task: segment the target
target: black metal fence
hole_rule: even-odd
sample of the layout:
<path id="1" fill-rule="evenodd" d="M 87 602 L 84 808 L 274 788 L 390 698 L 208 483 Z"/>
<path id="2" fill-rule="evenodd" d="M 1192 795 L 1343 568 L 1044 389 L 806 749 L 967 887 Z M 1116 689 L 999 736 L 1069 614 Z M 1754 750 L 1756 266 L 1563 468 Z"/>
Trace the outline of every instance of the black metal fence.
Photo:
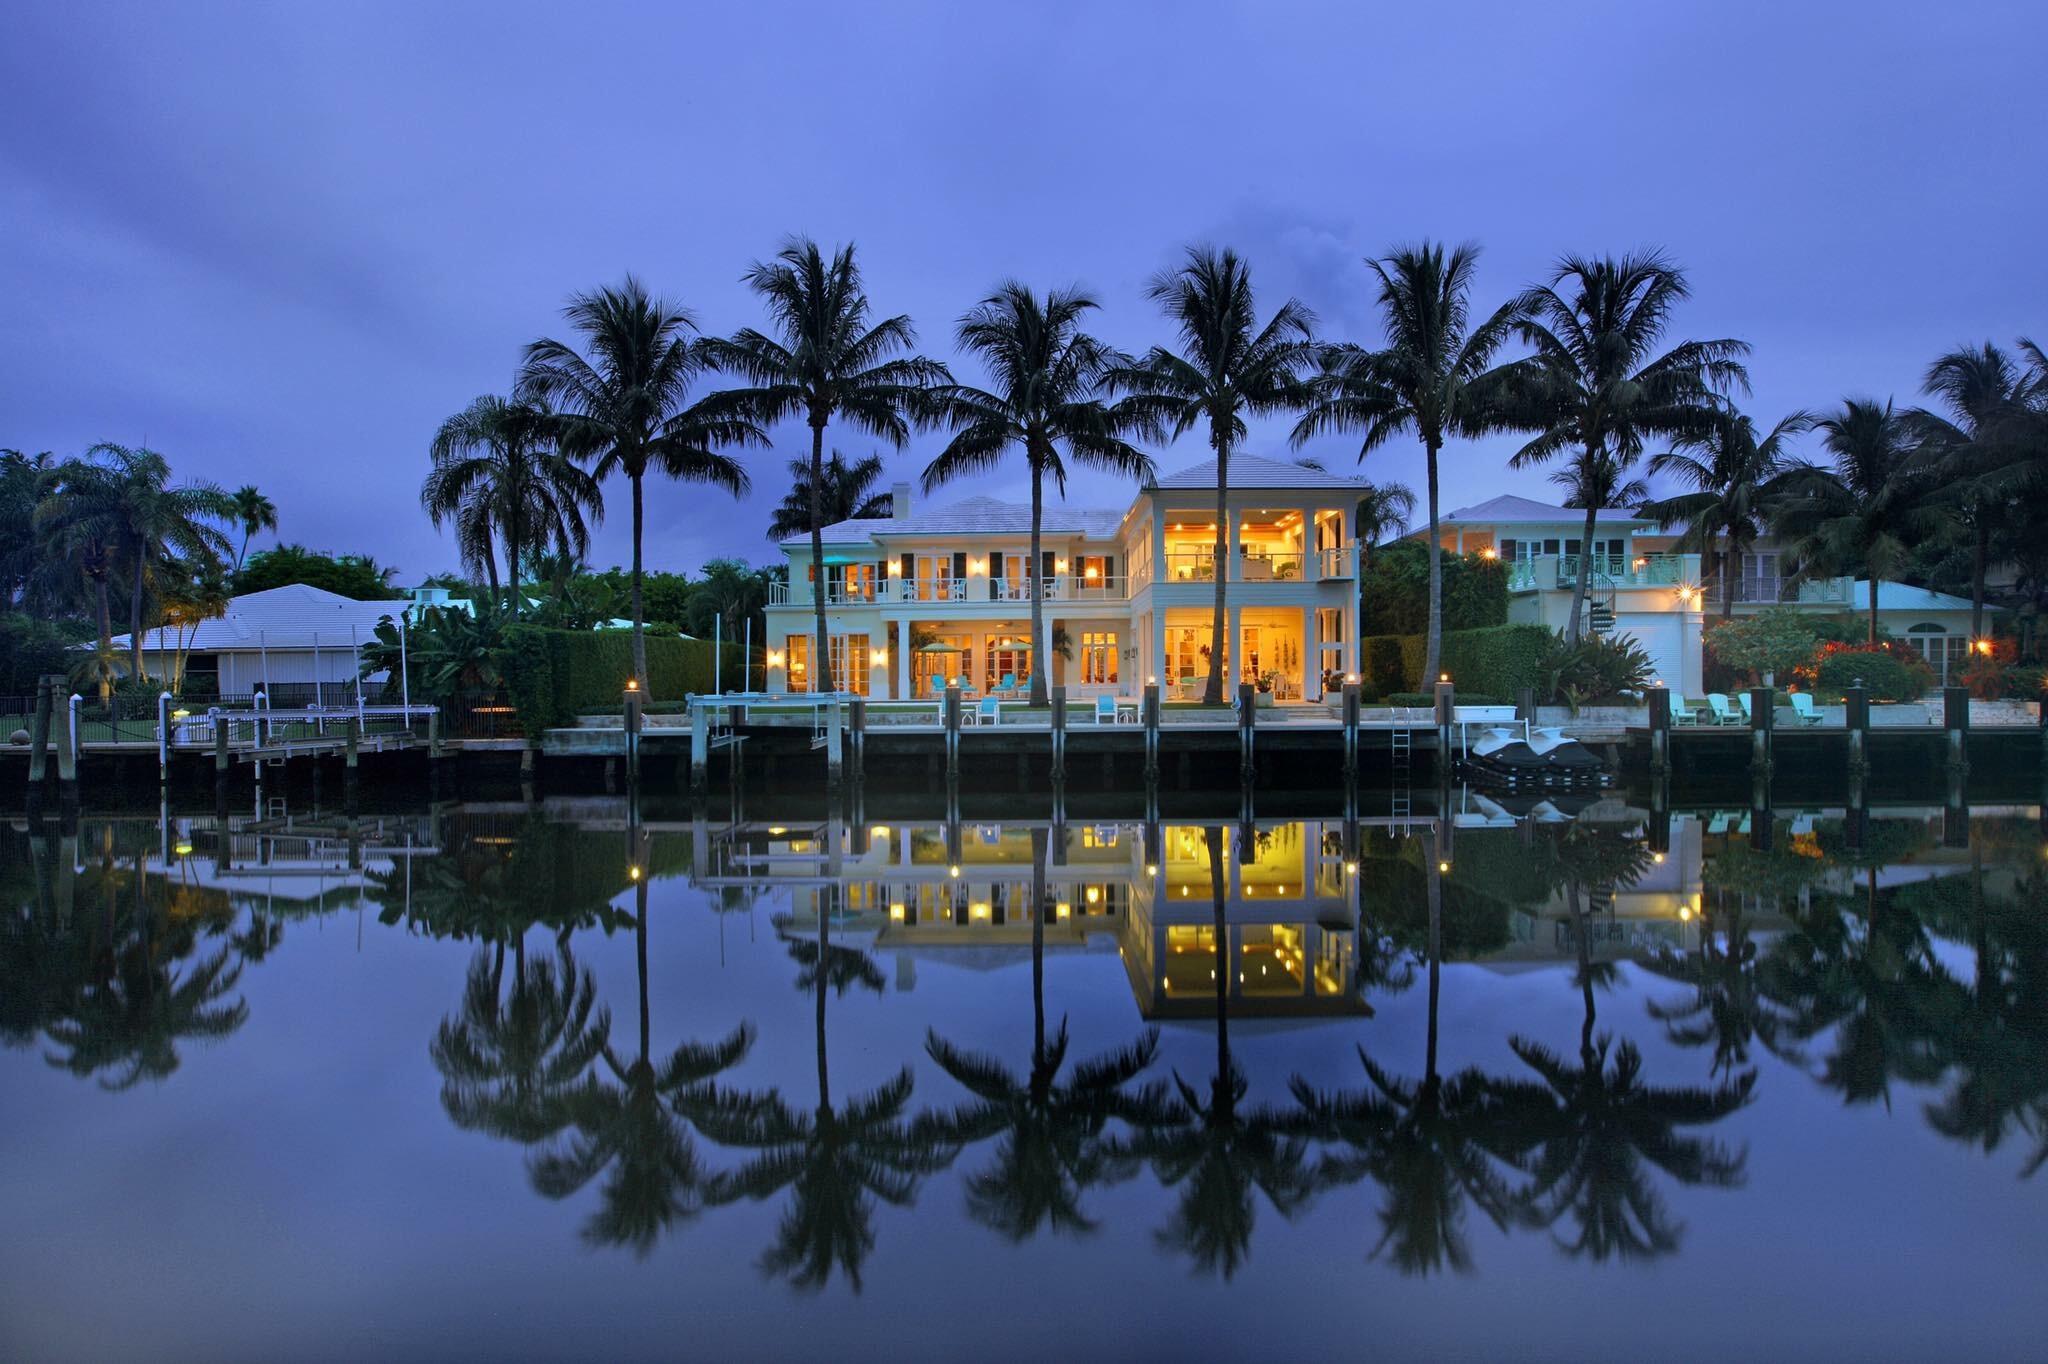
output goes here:
<path id="1" fill-rule="evenodd" d="M 468 739 L 521 738 L 525 734 L 516 709 L 503 693 L 473 692 L 458 692 L 441 704 L 445 737 Z"/>

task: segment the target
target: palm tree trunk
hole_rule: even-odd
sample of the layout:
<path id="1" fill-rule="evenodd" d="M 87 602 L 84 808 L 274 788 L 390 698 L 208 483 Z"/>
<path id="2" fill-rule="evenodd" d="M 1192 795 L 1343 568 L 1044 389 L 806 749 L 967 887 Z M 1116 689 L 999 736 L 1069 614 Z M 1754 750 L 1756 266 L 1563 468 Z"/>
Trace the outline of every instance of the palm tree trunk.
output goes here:
<path id="1" fill-rule="evenodd" d="M 1973 644 L 1984 637 L 1983 621 L 1986 586 L 1989 528 L 1981 513 L 1976 527 L 1973 548 L 1971 636 Z"/>
<path id="2" fill-rule="evenodd" d="M 824 510 L 823 503 L 824 463 L 823 451 L 825 426 L 823 420 L 814 417 L 811 422 L 812 439 L 810 493 L 811 545 L 811 566 L 815 627 L 812 655 L 809 665 L 807 683 L 814 694 L 822 690 L 820 683 L 830 672 L 826 609 L 826 589 L 822 534 Z M 822 1049 L 821 1045 L 821 1092 L 822 1096 Z"/>
<path id="3" fill-rule="evenodd" d="M 1878 643 L 1878 615 L 1879 581 L 1874 565 L 1869 569 L 1868 604 L 1868 645 L 1874 648 Z"/>
<path id="4" fill-rule="evenodd" d="M 1442 600 L 1442 552 L 1439 525 L 1439 476 L 1438 457 L 1440 442 L 1432 438 L 1426 440 L 1426 492 L 1429 533 L 1428 558 L 1428 598 L 1424 673 L 1417 686 L 1427 688 L 1440 673 L 1443 629 Z"/>
<path id="5" fill-rule="evenodd" d="M 648 675 L 644 642 L 643 573 L 643 548 L 642 543 L 644 516 L 641 475 L 631 475 L 632 546 L 631 600 L 633 627 L 634 672 L 637 686 L 643 695 L 648 694 Z M 511 574 L 516 592 L 517 572 L 514 565 Z"/>
<path id="6" fill-rule="evenodd" d="M 491 601 L 495 604 L 500 600 L 500 582 L 495 555 L 486 540 L 484 547 L 484 564 L 486 571 L 486 578 Z"/>
<path id="7" fill-rule="evenodd" d="M 1237 642 L 1227 640 L 1226 582 L 1231 566 L 1229 561 L 1227 481 L 1228 445 L 1220 439 L 1211 439 L 1217 455 L 1217 512 L 1216 535 L 1213 548 L 1214 572 L 1214 596 L 1211 653 L 1204 691 L 1204 704 L 1220 705 L 1224 698 L 1225 647 L 1227 642 L 1234 658 Z"/>
<path id="8" fill-rule="evenodd" d="M 1048 677 L 1052 655 L 1045 629 L 1040 567 L 1042 548 L 1042 516 L 1043 494 L 1041 469 L 1034 458 L 1031 477 L 1031 523 L 1029 557 L 1025 582 L 1029 584 L 1031 606 L 1032 668 L 1029 704 L 1038 707 L 1048 705 Z"/>
<path id="9" fill-rule="evenodd" d="M 1567 637 L 1569 644 L 1577 645 L 1581 638 L 1591 567 L 1593 538 L 1596 529 L 1597 507 L 1588 507 L 1586 511 L 1573 595 L 1573 602 Z"/>
<path id="10" fill-rule="evenodd" d="M 103 653 L 111 653 L 111 631 L 110 598 L 107 574 L 101 574 L 95 579 L 98 610 L 99 636 L 99 646 Z"/>
<path id="11" fill-rule="evenodd" d="M 1584 1020 L 1582 1025 L 1581 1048 L 1582 1057 L 1589 1067 L 1594 1053 L 1593 1038 L 1596 1021 L 1596 1006 L 1590 947 L 1590 900 L 1581 908 L 1581 884 L 1574 878 L 1569 890 L 1572 911 L 1577 919 L 1577 943 L 1580 981 L 1583 998 Z"/>
<path id="12" fill-rule="evenodd" d="M 1733 576 L 1734 556 L 1729 548 L 1725 547 L 1719 551 L 1720 566 L 1722 607 L 1721 615 L 1724 621 L 1732 619 L 1735 589 Z"/>
<path id="13" fill-rule="evenodd" d="M 520 580 L 518 567 L 520 560 L 520 548 L 517 524 L 518 519 L 516 515 L 507 519 L 505 529 L 510 585 L 507 601 L 508 610 L 513 620 L 518 618 L 521 603 Z"/>
<path id="14" fill-rule="evenodd" d="M 144 572 L 146 564 L 146 552 L 138 548 L 136 555 L 135 574 L 131 586 L 130 614 L 132 667 L 132 675 L 140 679 L 143 670 L 142 613 Z"/>

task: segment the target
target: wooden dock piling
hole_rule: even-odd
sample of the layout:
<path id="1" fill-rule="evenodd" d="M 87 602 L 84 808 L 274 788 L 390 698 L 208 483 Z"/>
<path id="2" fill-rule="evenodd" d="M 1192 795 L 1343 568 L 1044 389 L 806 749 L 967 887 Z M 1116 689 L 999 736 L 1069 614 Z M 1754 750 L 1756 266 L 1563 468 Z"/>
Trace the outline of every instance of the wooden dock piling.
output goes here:
<path id="1" fill-rule="evenodd" d="M 1772 766 L 1772 749 L 1775 709 L 1773 688 L 1759 686 L 1750 689 L 1751 711 L 1751 771 L 1768 784 Z"/>
<path id="2" fill-rule="evenodd" d="M 1669 768 L 1669 735 L 1671 716 L 1671 698 L 1668 689 L 1660 685 L 1649 688 L 1646 694 L 1650 756 L 1650 769 L 1653 774 L 1664 774 Z"/>
<path id="3" fill-rule="evenodd" d="M 1343 774 L 1347 788 L 1355 784 L 1359 768 L 1359 750 L 1361 715 L 1361 688 L 1358 682 L 1343 683 L 1341 707 Z"/>
<path id="4" fill-rule="evenodd" d="M 1240 774 L 1241 784 L 1248 786 L 1255 780 L 1256 687 L 1250 683 L 1240 683 L 1238 690 L 1238 717 Z"/>
<path id="5" fill-rule="evenodd" d="M 1050 721 L 1051 779 L 1056 788 L 1064 784 L 1066 772 L 1065 761 L 1068 718 L 1068 696 L 1066 687 L 1061 685 L 1051 688 L 1050 705 Z"/>
<path id="6" fill-rule="evenodd" d="M 960 736 L 962 721 L 962 697 L 960 689 L 956 684 L 949 684 L 944 691 L 942 714 L 944 735 L 945 780 L 950 788 L 958 784 L 960 761 Z"/>
<path id="7" fill-rule="evenodd" d="M 626 774 L 629 789 L 637 788 L 640 778 L 640 753 L 644 716 L 644 695 L 635 682 L 624 689 L 622 700 L 622 721 Z"/>
<path id="8" fill-rule="evenodd" d="M 708 788 L 709 728 L 709 710 L 702 698 L 693 698 L 690 705 L 690 740 L 689 777 L 690 791 L 701 796 Z"/>
<path id="9" fill-rule="evenodd" d="M 1968 755 L 1968 735 L 1970 723 L 1969 690 L 1961 686 L 1945 686 L 1942 691 L 1947 766 L 1953 772 L 1967 772 L 1969 766 Z"/>
<path id="10" fill-rule="evenodd" d="M 1870 713 L 1867 690 L 1859 677 L 1846 691 L 1844 703 L 1847 735 L 1847 762 L 1849 773 L 1858 777 L 1868 769 L 1868 738 L 1870 726 Z"/>
<path id="11" fill-rule="evenodd" d="M 38 680 L 36 697 L 31 722 L 31 734 L 29 760 L 29 797 L 37 802 L 43 797 L 47 776 L 52 704 L 53 704 L 51 677 L 45 676 Z"/>
<path id="12" fill-rule="evenodd" d="M 1156 787 L 1159 778 L 1160 730 L 1160 685 L 1155 681 L 1145 684 L 1141 701 L 1141 722 L 1143 731 L 1145 780 L 1148 787 Z"/>
<path id="13" fill-rule="evenodd" d="M 857 788 L 865 781 L 865 749 L 867 718 L 867 699 L 857 696 L 848 703 L 848 754 L 852 771 L 852 780 Z"/>

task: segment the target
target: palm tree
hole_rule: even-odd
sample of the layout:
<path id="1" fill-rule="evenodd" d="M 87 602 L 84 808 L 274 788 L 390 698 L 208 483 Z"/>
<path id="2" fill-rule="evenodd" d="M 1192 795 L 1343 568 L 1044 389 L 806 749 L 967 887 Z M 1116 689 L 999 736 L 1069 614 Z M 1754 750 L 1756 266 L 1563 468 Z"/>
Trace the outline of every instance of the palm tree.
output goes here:
<path id="1" fill-rule="evenodd" d="M 600 1190 L 600 1205 L 581 1233 L 587 1243 L 629 1245 L 643 1259 L 668 1227 L 699 1214 L 712 1178 L 700 1167 L 688 1126 L 678 1115 L 697 1095 L 709 1093 L 715 1076 L 741 1061 L 753 1043 L 753 1029 L 743 1023 L 715 1044 L 685 1043 L 659 1060 L 652 1056 L 648 979 L 648 877 L 635 877 L 635 928 L 639 993 L 637 1058 L 623 1062 L 607 1041 L 597 1049 L 611 1080 L 592 1078 L 563 1100 L 573 1135 L 529 1160 L 529 1177 L 537 1191 L 554 1200 L 571 1196 L 608 1168 L 612 1171 Z M 533 1113 L 514 1111 L 513 1123 L 540 1126 Z M 543 1122 L 557 1122 L 557 1115 L 547 1113 Z"/>
<path id="2" fill-rule="evenodd" d="M 699 1129 L 717 1143 L 763 1153 L 715 1181 L 710 1196 L 714 1203 L 766 1199 L 788 1187 L 794 1195 L 760 1264 L 764 1272 L 789 1276 L 795 1286 L 809 1291 L 824 1287 L 836 1266 L 857 1294 L 862 1287 L 861 1266 L 876 1242 L 872 1224 L 877 1199 L 895 1206 L 909 1206 L 923 1177 L 949 1165 L 959 1147 L 943 1124 L 903 1118 L 915 1081 L 908 1065 L 876 1090 L 835 1103 L 831 1092 L 826 1022 L 828 992 L 842 995 L 855 984 L 879 993 L 884 978 L 864 951 L 830 943 L 831 887 L 819 890 L 817 941 L 789 940 L 790 955 L 800 965 L 797 988 L 814 993 L 818 1100 L 809 1113 L 787 1102 L 777 1090 L 753 1094 L 721 1090 L 695 1097 L 688 1108 Z"/>
<path id="3" fill-rule="evenodd" d="M 557 408 L 553 426 L 556 447 L 568 458 L 589 461 L 591 477 L 601 481 L 619 472 L 630 482 L 632 510 L 631 593 L 635 679 L 644 694 L 648 684 L 644 639 L 643 566 L 643 480 L 650 473 L 721 488 L 738 497 L 750 487 L 745 470 L 722 450 L 767 444 L 761 429 L 717 395 L 690 403 L 691 382 L 707 367 L 706 342 L 688 339 L 696 324 L 687 310 L 650 296 L 631 274 L 619 285 L 572 296 L 563 314 L 582 337 L 589 359 L 561 341 L 544 338 L 527 346 L 518 386 L 519 397 Z"/>
<path id="4" fill-rule="evenodd" d="M 1803 1053 L 1790 1039 L 1790 1028 L 1782 1012 L 1762 991 L 1758 977 L 1758 950 L 1741 897 L 1717 888 L 1711 891 L 1712 908 L 1703 908 L 1698 946 L 1690 953 L 1653 954 L 1639 963 L 1656 976 L 1691 987 L 1691 999 L 1675 1003 L 1649 1001 L 1648 1015 L 1664 1024 L 1670 1041 L 1685 1047 L 1712 1046 L 1710 1074 L 1716 1076 L 1749 1065 L 1751 1041 L 1794 1065 L 1803 1064 Z"/>
<path id="5" fill-rule="evenodd" d="M 1657 519 L 1663 526 L 1684 525 L 1675 550 L 1717 557 L 1722 619 L 1732 619 L 1736 582 L 1742 555 L 1764 530 L 1768 500 L 1777 490 L 1774 482 L 1790 467 L 1786 446 L 1792 436 L 1812 429 L 1816 418 L 1803 410 L 1786 415 L 1760 440 L 1751 418 L 1730 408 L 1700 431 L 1686 434 L 1673 443 L 1673 448 L 1653 457 L 1647 465 L 1651 477 L 1671 477 L 1692 490 L 1641 503 L 1639 514 Z"/>
<path id="6" fill-rule="evenodd" d="M 278 514 L 274 503 L 253 484 L 245 484 L 230 494 L 234 504 L 234 521 L 242 530 L 242 537 L 233 562 L 234 569 L 239 571 L 245 560 L 249 542 L 255 533 L 265 530 L 276 530 L 278 526 Z"/>
<path id="7" fill-rule="evenodd" d="M 1050 652 L 1046 646 L 1041 564 L 1044 490 L 1048 479 L 1063 496 L 1069 462 L 1144 482 L 1152 476 L 1152 460 L 1121 437 L 1134 423 L 1130 402 L 1111 408 L 1099 399 L 1104 374 L 1118 357 L 1080 327 L 1086 315 L 1100 304 L 1080 289 L 1055 290 L 1040 298 L 1019 282 L 1008 281 L 961 318 L 956 335 L 961 348 L 980 357 L 994 381 L 994 391 L 952 384 L 934 391 L 934 406 L 955 428 L 954 436 L 923 473 L 926 492 L 950 481 L 990 472 L 1013 450 L 1022 453 L 1031 481 L 1031 516 L 1028 570 L 1033 658 L 1030 705 L 1047 705 Z"/>
<path id="8" fill-rule="evenodd" d="M 1957 348 L 1931 363 L 1922 390 L 1940 403 L 1942 414 L 1916 408 L 1904 415 L 1921 439 L 1940 452 L 1942 486 L 1970 540 L 1971 637 L 1984 635 L 1984 599 L 1993 532 L 2009 522 L 2018 493 L 2044 479 L 2043 411 L 2048 408 L 2048 370 L 2035 370 L 1988 342 L 1979 348 Z"/>
<path id="9" fill-rule="evenodd" d="M 503 536 L 510 586 L 508 611 L 516 620 L 522 604 L 522 567 L 546 544 L 562 555 L 578 559 L 589 550 L 588 522 L 602 519 L 602 497 L 596 479 L 554 447 L 556 416 L 542 405 L 484 394 L 442 424 L 430 446 L 431 469 L 421 487 L 421 503 L 437 527 L 446 519 L 454 520 L 465 564 L 484 567 L 495 600 L 500 582 L 491 542 L 492 531 Z"/>
<path id="10" fill-rule="evenodd" d="M 1181 266 L 1156 274 L 1146 288 L 1146 298 L 1159 305 L 1178 333 L 1179 352 L 1156 346 L 1139 359 L 1112 364 L 1103 375 L 1106 389 L 1134 399 L 1122 409 L 1136 428 L 1175 439 L 1199 425 L 1204 427 L 1216 464 L 1215 589 L 1205 704 L 1216 705 L 1223 701 L 1229 525 L 1229 459 L 1247 437 L 1246 417 L 1296 410 L 1306 401 L 1305 372 L 1313 361 L 1313 312 L 1291 297 L 1260 327 L 1247 263 L 1230 250 L 1191 245 Z"/>
<path id="11" fill-rule="evenodd" d="M 1927 505 L 1928 471 L 1926 453 L 1915 441 L 1912 426 L 1887 403 L 1850 398 L 1837 410 L 1815 422 L 1833 462 L 1830 469 L 1802 463 L 1789 470 L 1782 479 L 1783 495 L 1774 502 L 1772 517 L 1776 532 L 1792 540 L 1801 575 L 1813 568 L 1834 572 L 1864 571 L 1868 580 L 1868 643 L 1878 643 L 1878 602 L 1880 581 L 1905 567 L 1915 543 L 1936 519 Z"/>
<path id="12" fill-rule="evenodd" d="M 1469 293 L 1480 249 L 1469 243 L 1447 250 L 1440 244 L 1426 241 L 1365 262 L 1379 281 L 1377 300 L 1387 344 L 1377 351 L 1348 345 L 1327 349 L 1315 387 L 1315 400 L 1297 425 L 1292 439 L 1297 446 L 1326 431 L 1360 435 L 1359 460 L 1399 433 L 1413 430 L 1425 452 L 1429 561 L 1429 608 L 1423 677 L 1435 678 L 1440 670 L 1442 623 L 1442 552 L 1439 528 L 1439 457 L 1446 438 L 1493 430 L 1502 372 L 1492 367 L 1493 357 L 1513 333 L 1518 305 L 1504 304 L 1475 329 L 1469 325 Z"/>
<path id="13" fill-rule="evenodd" d="M 1078 1064 L 1064 1084 L 1060 1079 L 1069 1044 L 1065 1020 L 1048 1041 L 1043 996 L 1043 966 L 1047 830 L 1033 828 L 1032 939 L 1034 1034 L 1029 1070 L 1020 1078 L 990 1056 L 966 1052 L 928 1030 L 927 1050 L 937 1064 L 974 1096 L 976 1103 L 944 1120 L 944 1127 L 961 1143 L 1001 1137 L 994 1163 L 968 1180 L 969 1213 L 1013 1242 L 1027 1241 L 1042 1226 L 1077 1235 L 1092 1231 L 1096 1224 L 1080 1207 L 1086 1189 L 1126 1178 L 1137 1166 L 1125 1148 L 1104 1135 L 1111 1119 L 1147 1128 L 1163 1120 L 1164 1091 L 1157 1086 L 1125 1092 L 1151 1063 L 1157 1049 L 1158 1029 L 1147 1029 L 1130 1047 Z"/>
<path id="14" fill-rule="evenodd" d="M 835 416 L 899 450 L 909 438 L 910 421 L 928 417 L 927 390 L 951 379 L 943 364 L 912 353 L 916 335 L 907 314 L 874 320 L 852 244 L 837 248 L 828 262 L 814 240 L 792 236 L 770 262 L 756 262 L 742 278 L 764 302 L 774 336 L 746 328 L 727 340 L 706 339 L 711 364 L 753 385 L 720 395 L 762 426 L 801 416 L 811 430 L 810 491 L 811 568 L 815 631 L 809 670 L 813 692 L 832 676 L 826 615 L 826 570 L 821 533 L 827 522 L 824 434 Z"/>
<path id="15" fill-rule="evenodd" d="M 468 973 L 460 1016 L 444 1019 L 430 1048 L 435 1065 L 444 1078 L 440 1101 L 456 1126 L 531 1145 L 555 1136 L 572 1120 L 568 1097 L 580 1092 L 589 1070 L 609 1044 L 610 1011 L 595 1005 L 595 981 L 588 969 L 579 968 L 564 940 L 554 957 L 525 962 L 521 934 L 509 1000 L 502 993 L 505 944 L 475 954 Z"/>
<path id="16" fill-rule="evenodd" d="M 1429 912 L 1428 1017 L 1424 1074 L 1419 1082 L 1405 1082 L 1382 1068 L 1360 1047 L 1359 1056 L 1373 1087 L 1357 1093 L 1321 1094 L 1296 1075 L 1290 1086 L 1320 1139 L 1351 1147 L 1347 1156 L 1323 1158 L 1316 1175 L 1318 1186 L 1349 1184 L 1370 1176 L 1388 1191 L 1380 1215 L 1382 1236 L 1372 1255 L 1391 1248 L 1392 1261 L 1406 1274 L 1423 1275 L 1448 1265 L 1461 1274 L 1473 1267 L 1463 1231 L 1465 1203 L 1473 1203 L 1503 1231 L 1515 1210 L 1513 1194 L 1497 1163 L 1515 1158 L 1514 1129 L 1508 1115 L 1527 1112 L 1530 1097 L 1523 1088 L 1489 1077 L 1475 1067 L 1444 1079 L 1437 1069 L 1443 891 L 1436 836 L 1423 850 Z"/>
<path id="17" fill-rule="evenodd" d="M 885 471 L 881 456 L 873 453 L 850 463 L 835 449 L 821 465 L 822 485 L 818 500 L 824 525 L 851 519 L 877 518 L 889 515 L 893 505 L 890 493 L 875 490 Z M 810 530 L 813 522 L 812 463 L 806 456 L 788 460 L 787 469 L 793 482 L 772 513 L 767 535 L 775 543 Z"/>
<path id="18" fill-rule="evenodd" d="M 1536 353 L 1515 368 L 1505 426 L 1535 433 L 1509 461 L 1514 469 L 1544 464 L 1563 456 L 1579 466 L 1577 485 L 1589 490 L 1623 487 L 1647 440 L 1703 435 L 1722 409 L 1721 396 L 1733 389 L 1747 390 L 1742 358 L 1750 348 L 1739 340 L 1684 341 L 1657 354 L 1676 306 L 1690 295 L 1682 270 L 1653 251 L 1616 258 L 1564 257 L 1546 284 L 1527 291 L 1515 304 L 1520 334 Z M 1567 639 L 1575 645 L 1581 637 L 1599 505 L 1588 505 Z"/>
<path id="19" fill-rule="evenodd" d="M 1273 1107 L 1244 1105 L 1249 1082 L 1231 1057 L 1228 1028 L 1230 962 L 1221 827 L 1206 829 L 1214 916 L 1217 1065 L 1205 1099 L 1175 1073 L 1175 1084 L 1181 1100 L 1171 1121 L 1141 1133 L 1135 1149 L 1147 1156 L 1163 1186 L 1183 1186 L 1173 1217 L 1155 1236 L 1161 1245 L 1187 1252 L 1200 1267 L 1231 1277 L 1248 1257 L 1255 1219 L 1254 1189 L 1263 1193 L 1277 1212 L 1289 1219 L 1306 1207 L 1316 1187 L 1306 1163 L 1306 1143 L 1298 1133 L 1306 1125 Z"/>

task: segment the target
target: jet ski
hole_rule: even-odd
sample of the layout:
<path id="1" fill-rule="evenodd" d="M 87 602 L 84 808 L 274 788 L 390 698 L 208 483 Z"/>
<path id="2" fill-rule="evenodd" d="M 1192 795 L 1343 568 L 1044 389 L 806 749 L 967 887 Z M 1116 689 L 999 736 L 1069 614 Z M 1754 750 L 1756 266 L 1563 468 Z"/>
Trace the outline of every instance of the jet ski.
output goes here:
<path id="1" fill-rule="evenodd" d="M 1604 762 L 1581 742 L 1565 736 L 1560 727 L 1538 727 L 1531 730 L 1528 747 L 1543 759 L 1552 778 L 1551 785 L 1570 787 L 1602 786 L 1612 783 L 1612 773 Z"/>
<path id="2" fill-rule="evenodd" d="M 1605 786 L 1613 780 L 1606 763 L 1580 742 L 1564 736 L 1559 727 L 1532 728 L 1526 741 L 1509 727 L 1491 727 L 1473 742 L 1462 765 L 1467 778 L 1511 790 L 1570 789 Z"/>

